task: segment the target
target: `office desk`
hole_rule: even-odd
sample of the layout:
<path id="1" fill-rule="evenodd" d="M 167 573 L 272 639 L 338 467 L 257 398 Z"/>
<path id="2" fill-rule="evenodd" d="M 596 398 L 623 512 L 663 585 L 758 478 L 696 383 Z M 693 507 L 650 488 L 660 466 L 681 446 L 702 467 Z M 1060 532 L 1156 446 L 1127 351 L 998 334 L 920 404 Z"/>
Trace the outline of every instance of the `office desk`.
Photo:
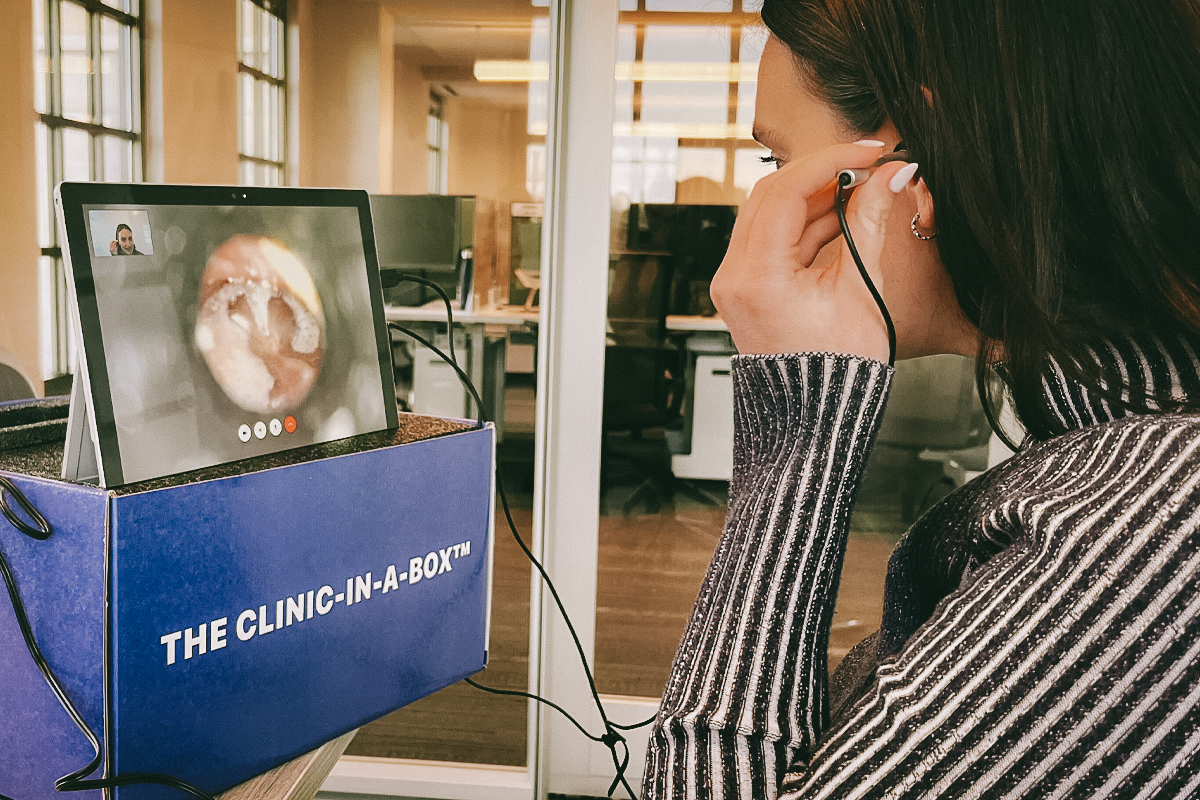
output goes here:
<path id="1" fill-rule="evenodd" d="M 466 311 L 455 311 L 453 315 L 456 331 L 462 330 L 464 338 L 459 365 L 469 377 L 481 396 L 487 418 L 495 422 L 497 442 L 503 435 L 506 341 L 509 333 L 518 330 L 535 330 L 539 311 L 517 306 Z M 414 364 L 414 393 L 413 412 L 459 418 L 474 417 L 477 410 L 453 370 L 430 351 L 413 342 Z M 385 319 L 418 328 L 417 332 L 431 341 L 444 329 L 446 314 L 444 304 L 434 306 L 385 308 Z M 455 336 L 456 352 L 460 340 Z"/>
<path id="2" fill-rule="evenodd" d="M 684 430 L 670 437 L 673 471 L 680 478 L 729 480 L 732 473 L 732 384 L 728 359 L 734 351 L 726 324 L 718 317 L 671 315 L 665 320 L 668 333 L 683 337 L 689 354 L 686 378 L 688 393 L 684 405 Z M 496 423 L 498 442 L 503 434 L 505 372 L 506 368 L 505 343 L 509 333 L 519 330 L 536 331 L 538 312 L 517 306 L 454 313 L 455 328 L 463 331 L 466 364 L 463 368 L 481 394 L 488 417 Z M 456 375 L 433 354 L 418 346 L 414 347 L 414 412 L 463 418 L 472 414 L 475 405 L 466 398 Z M 443 330 L 446 309 L 440 306 L 386 308 L 386 319 L 419 326 L 423 335 Z"/>
<path id="3" fill-rule="evenodd" d="M 676 435 L 670 435 L 668 440 L 672 450 L 672 473 L 679 478 L 705 480 L 730 480 L 732 475 L 733 429 L 733 394 L 730 360 L 735 351 L 726 324 L 718 317 L 682 316 L 667 316 L 667 329 L 673 333 L 686 334 L 685 348 L 688 352 L 686 379 L 687 393 L 684 404 L 684 428 Z"/>

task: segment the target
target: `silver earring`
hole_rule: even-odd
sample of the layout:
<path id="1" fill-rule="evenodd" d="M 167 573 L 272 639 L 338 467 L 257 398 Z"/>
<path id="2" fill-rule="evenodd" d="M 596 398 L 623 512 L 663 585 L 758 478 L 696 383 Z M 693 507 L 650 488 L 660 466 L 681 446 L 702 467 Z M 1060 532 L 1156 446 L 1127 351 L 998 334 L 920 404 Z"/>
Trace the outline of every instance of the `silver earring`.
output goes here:
<path id="1" fill-rule="evenodd" d="M 919 218 L 919 212 L 911 219 L 910 226 L 913 235 L 917 238 L 924 241 L 928 241 L 936 238 L 937 234 L 936 231 L 929 235 L 924 235 L 918 230 L 917 225 Z"/>

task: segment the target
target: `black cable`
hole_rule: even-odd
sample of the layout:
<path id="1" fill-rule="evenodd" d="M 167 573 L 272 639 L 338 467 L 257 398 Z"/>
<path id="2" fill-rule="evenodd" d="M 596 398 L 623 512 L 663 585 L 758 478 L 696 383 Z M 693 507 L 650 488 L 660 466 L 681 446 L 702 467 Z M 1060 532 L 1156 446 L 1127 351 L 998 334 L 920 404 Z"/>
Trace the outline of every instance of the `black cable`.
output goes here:
<path id="1" fill-rule="evenodd" d="M 853 180 L 853 176 L 843 171 L 838 178 L 838 184 L 835 190 L 835 207 L 841 231 L 860 274 L 876 303 L 884 319 L 887 330 L 889 345 L 889 366 L 895 366 L 896 348 L 896 336 L 895 329 L 892 319 L 880 294 L 869 275 L 858 252 L 850 231 L 845 212 L 845 200 L 843 196 L 845 187 Z"/>
<path id="2" fill-rule="evenodd" d="M 468 390 L 479 411 L 477 423 L 477 428 L 482 428 L 486 420 L 483 411 L 483 405 L 479 395 L 469 378 L 459 365 L 427 339 L 411 330 L 394 322 L 387 322 L 388 328 L 397 331 L 410 337 L 431 351 L 455 370 L 459 379 Z"/>
<path id="3" fill-rule="evenodd" d="M 484 692 L 504 696 L 513 696 L 533 700 L 548 706 L 556 710 L 575 726 L 587 739 L 603 743 L 603 737 L 598 737 L 591 733 L 567 711 L 559 705 L 545 698 L 525 691 L 500 689 L 483 685 L 468 677 L 463 680 L 471 686 Z"/>
<path id="4" fill-rule="evenodd" d="M 582 725 L 560 707 L 548 700 L 526 692 L 512 692 L 513 695 L 535 700 L 557 709 L 590 739 L 605 744 L 613 757 L 616 775 L 609 791 L 610 797 L 618 785 L 623 786 L 633 799 L 637 797 L 625 778 L 629 757 L 628 746 L 618 729 L 628 730 L 649 724 L 654 718 L 629 726 L 620 726 L 610 721 L 600 698 L 593 674 L 580 638 L 548 573 L 521 536 L 514 520 L 504 487 L 498 464 L 495 472 L 497 492 L 510 533 L 531 564 L 535 567 L 551 595 L 570 634 L 578 653 L 593 698 L 606 732 L 603 736 L 597 737 L 587 732 Z M 425 339 L 412 331 L 394 322 L 388 322 L 389 328 L 410 336 L 452 366 L 479 409 L 478 420 L 480 427 L 487 421 L 480 395 L 469 378 L 460 367 Z M 467 681 L 477 688 L 499 694 L 509 694 L 510 690 L 500 690 Z M 617 748 L 618 743 L 624 748 L 624 757 L 618 755 Z"/>
<path id="5" fill-rule="evenodd" d="M 36 640 L 22 602 L 13 572 L 4 554 L 0 550 L 0 573 L 3 577 L 19 628 L 28 650 L 39 671 L 61 705 L 92 746 L 95 756 L 85 767 L 56 780 L 53 785 L 58 792 L 69 792 L 111 788 L 141 784 L 155 784 L 181 790 L 201 800 L 213 800 L 212 796 L 185 782 L 170 776 L 156 773 L 133 773 L 102 779 L 85 779 L 99 768 L 103 760 L 103 747 L 98 737 L 85 720 L 69 697 L 42 653 Z M 0 475 L 0 510 L 8 521 L 20 532 L 36 540 L 49 539 L 53 529 L 44 517 L 8 478 Z M 8 501 L 10 495 L 16 499 L 18 505 L 34 521 L 32 526 L 15 513 Z M 0 800 L 12 800 L 1 795 Z"/>
<path id="6" fill-rule="evenodd" d="M 457 366 L 453 332 L 453 309 L 451 300 L 443 288 L 434 282 L 423 277 L 407 273 L 397 272 L 396 276 L 402 281 L 408 281 L 417 283 L 432 289 L 439 295 L 445 306 L 447 317 L 447 331 L 449 359 L 453 364 Z"/>

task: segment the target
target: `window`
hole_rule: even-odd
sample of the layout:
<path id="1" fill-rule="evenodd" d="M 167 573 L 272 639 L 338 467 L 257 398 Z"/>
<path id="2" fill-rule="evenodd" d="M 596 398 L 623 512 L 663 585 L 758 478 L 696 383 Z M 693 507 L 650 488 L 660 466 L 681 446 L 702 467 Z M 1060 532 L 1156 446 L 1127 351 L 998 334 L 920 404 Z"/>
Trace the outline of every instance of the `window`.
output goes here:
<path id="1" fill-rule="evenodd" d="M 287 152 L 286 97 L 286 0 L 238 0 L 239 96 L 239 178 L 243 185 L 279 186 L 285 183 Z"/>
<path id="2" fill-rule="evenodd" d="M 436 93 L 430 92 L 427 126 L 428 161 L 428 193 L 433 194 L 446 194 L 448 190 L 447 142 L 448 138 L 444 99 Z"/>
<path id="3" fill-rule="evenodd" d="M 53 189 L 60 181 L 138 181 L 142 172 L 141 41 L 139 0 L 34 0 L 35 105 L 39 116 L 37 138 L 39 266 L 41 342 L 40 367 L 46 377 L 69 372 L 73 340 L 69 331 L 66 287 L 53 207 Z"/>

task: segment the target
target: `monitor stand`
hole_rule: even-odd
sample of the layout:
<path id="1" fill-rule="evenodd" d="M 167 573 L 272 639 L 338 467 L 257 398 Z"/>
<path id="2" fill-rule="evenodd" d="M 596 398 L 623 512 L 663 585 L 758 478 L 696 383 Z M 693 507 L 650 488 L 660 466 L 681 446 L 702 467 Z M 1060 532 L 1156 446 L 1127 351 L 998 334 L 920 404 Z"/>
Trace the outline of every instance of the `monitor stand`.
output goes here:
<path id="1" fill-rule="evenodd" d="M 95 485 L 100 483 L 97 453 L 98 452 L 94 426 L 91 422 L 87 397 L 87 377 L 84 370 L 83 360 L 81 357 L 72 384 L 62 476 L 64 480 Z"/>

